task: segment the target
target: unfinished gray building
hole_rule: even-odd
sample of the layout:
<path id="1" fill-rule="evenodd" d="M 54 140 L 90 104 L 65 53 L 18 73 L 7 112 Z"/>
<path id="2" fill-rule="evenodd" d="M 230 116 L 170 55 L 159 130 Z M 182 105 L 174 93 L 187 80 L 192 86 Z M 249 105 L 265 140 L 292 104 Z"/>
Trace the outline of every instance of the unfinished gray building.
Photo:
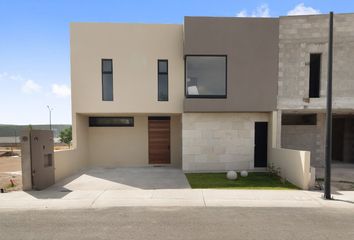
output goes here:
<path id="1" fill-rule="evenodd" d="M 311 151 L 311 165 L 317 167 L 324 167 L 325 125 L 326 95 L 327 87 L 327 64 L 329 15 L 314 15 L 307 16 L 280 17 L 279 28 L 278 103 L 277 107 L 282 118 L 281 135 L 281 147 L 295 149 Z M 334 115 L 333 124 L 333 149 L 332 160 L 336 162 L 354 163 L 354 57 L 354 14 L 335 14 L 334 19 L 333 72 L 333 111 Z"/>

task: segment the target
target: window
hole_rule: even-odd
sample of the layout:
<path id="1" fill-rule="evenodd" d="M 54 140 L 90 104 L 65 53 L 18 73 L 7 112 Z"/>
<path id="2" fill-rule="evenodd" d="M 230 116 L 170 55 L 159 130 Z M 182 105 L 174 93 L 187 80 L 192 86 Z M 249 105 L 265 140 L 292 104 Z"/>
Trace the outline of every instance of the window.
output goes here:
<path id="1" fill-rule="evenodd" d="M 170 120 L 170 117 L 168 116 L 150 116 L 149 115 L 148 120 Z"/>
<path id="2" fill-rule="evenodd" d="M 132 117 L 89 117 L 89 126 L 92 127 L 133 127 L 134 125 L 134 118 Z"/>
<path id="3" fill-rule="evenodd" d="M 226 98 L 227 70 L 227 56 L 186 56 L 185 65 L 185 88 L 187 98 Z"/>
<path id="4" fill-rule="evenodd" d="M 282 117 L 282 125 L 316 125 L 317 123 L 317 115 L 315 114 L 283 114 Z"/>
<path id="5" fill-rule="evenodd" d="M 105 101 L 113 101 L 113 70 L 112 59 L 102 59 L 102 100 Z"/>
<path id="6" fill-rule="evenodd" d="M 158 101 L 168 101 L 168 60 L 158 60 Z"/>
<path id="7" fill-rule="evenodd" d="M 309 87 L 309 97 L 312 98 L 319 98 L 320 96 L 320 81 L 321 61 L 321 54 L 317 53 L 315 54 L 310 54 L 310 60 Z"/>

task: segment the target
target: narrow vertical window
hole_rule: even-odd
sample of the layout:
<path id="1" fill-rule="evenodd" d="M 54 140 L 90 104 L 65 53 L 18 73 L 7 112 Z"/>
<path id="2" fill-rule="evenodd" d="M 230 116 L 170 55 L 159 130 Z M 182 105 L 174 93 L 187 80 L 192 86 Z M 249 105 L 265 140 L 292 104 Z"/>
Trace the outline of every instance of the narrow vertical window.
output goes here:
<path id="1" fill-rule="evenodd" d="M 309 97 L 312 98 L 319 98 L 320 96 L 320 81 L 321 61 L 321 54 L 317 53 L 315 54 L 310 54 L 310 60 L 309 87 Z"/>
<path id="2" fill-rule="evenodd" d="M 105 101 L 113 101 L 113 72 L 112 59 L 102 59 L 102 100 Z"/>
<path id="3" fill-rule="evenodd" d="M 158 60 L 158 101 L 168 101 L 168 60 Z"/>

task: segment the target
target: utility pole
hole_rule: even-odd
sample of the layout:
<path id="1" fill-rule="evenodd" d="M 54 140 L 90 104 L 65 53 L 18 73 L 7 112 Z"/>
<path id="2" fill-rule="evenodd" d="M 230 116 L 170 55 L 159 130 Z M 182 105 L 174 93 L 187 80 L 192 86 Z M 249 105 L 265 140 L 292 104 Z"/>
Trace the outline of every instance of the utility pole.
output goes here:
<path id="1" fill-rule="evenodd" d="M 14 132 L 14 139 L 15 147 L 17 147 L 17 132 L 15 127 Z"/>
<path id="2" fill-rule="evenodd" d="M 331 199 L 331 171 L 332 149 L 332 78 L 333 56 L 333 12 L 329 12 L 329 29 L 328 52 L 328 69 L 327 92 L 327 103 L 326 126 L 326 139 L 325 160 L 325 185 L 324 198 L 328 200 Z"/>
<path id="3" fill-rule="evenodd" d="M 53 109 L 54 108 L 51 108 L 48 104 L 47 107 L 49 111 L 49 122 L 50 130 L 52 130 L 51 121 L 51 113 Z"/>

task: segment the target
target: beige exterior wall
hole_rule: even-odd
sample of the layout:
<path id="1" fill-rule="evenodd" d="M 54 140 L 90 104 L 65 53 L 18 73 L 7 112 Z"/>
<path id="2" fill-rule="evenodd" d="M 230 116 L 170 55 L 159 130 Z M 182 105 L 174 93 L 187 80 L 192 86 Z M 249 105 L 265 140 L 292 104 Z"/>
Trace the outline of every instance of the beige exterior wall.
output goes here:
<path id="1" fill-rule="evenodd" d="M 72 107 L 73 113 L 155 113 L 182 113 L 183 109 L 184 87 L 183 35 L 183 25 L 128 24 L 106 23 L 71 23 L 71 62 L 72 94 Z M 167 59 L 169 66 L 169 102 L 157 102 L 157 96 L 158 87 L 157 82 L 157 59 Z M 102 101 L 102 87 L 101 62 L 102 58 L 113 59 L 113 87 L 114 101 Z"/>
<path id="2" fill-rule="evenodd" d="M 55 180 L 56 182 L 62 179 L 71 175 L 80 170 L 85 169 L 88 165 L 88 120 L 87 116 L 85 116 L 78 114 L 73 114 L 73 148 L 69 150 L 57 151 L 54 152 L 55 168 Z"/>
<path id="3" fill-rule="evenodd" d="M 73 123 L 73 150 L 55 153 L 57 165 L 56 178 L 58 180 L 86 167 L 97 166 L 115 167 L 120 166 L 148 166 L 148 114 L 157 115 L 161 113 L 166 115 L 183 113 L 184 85 L 183 36 L 183 26 L 168 24 L 129 24 L 107 23 L 72 23 L 70 31 L 71 39 L 71 78 Z M 88 116 L 106 116 L 114 116 L 122 115 L 135 117 L 135 127 L 88 127 Z M 181 167 L 181 119 L 175 114 L 171 119 L 171 166 Z M 102 88 L 101 61 L 104 58 L 113 60 L 113 89 L 114 101 L 102 101 Z M 157 59 L 167 59 L 169 74 L 168 78 L 169 94 L 169 101 L 165 102 L 157 101 L 158 84 L 157 79 Z"/>
<path id="4" fill-rule="evenodd" d="M 149 166 L 148 150 L 148 116 L 134 116 L 134 127 L 89 127 L 88 134 L 88 140 L 89 166 L 118 167 L 124 167 Z M 181 167 L 181 146 L 182 142 L 181 135 L 181 119 L 180 115 L 171 116 L 171 166 L 177 167 Z"/>
<path id="5" fill-rule="evenodd" d="M 188 171 L 216 171 L 254 169 L 254 130 L 256 121 L 270 122 L 270 113 L 185 113 L 182 118 L 183 120 L 182 126 L 183 126 L 182 134 L 183 138 L 183 170 Z"/>
<path id="6" fill-rule="evenodd" d="M 310 152 L 306 151 L 290 150 L 291 149 L 272 148 L 270 154 L 270 159 L 269 164 L 271 164 L 276 168 L 280 168 L 280 175 L 287 180 L 302 189 L 307 190 L 313 185 L 314 181 L 313 177 L 315 176 L 314 169 L 310 167 Z"/>

